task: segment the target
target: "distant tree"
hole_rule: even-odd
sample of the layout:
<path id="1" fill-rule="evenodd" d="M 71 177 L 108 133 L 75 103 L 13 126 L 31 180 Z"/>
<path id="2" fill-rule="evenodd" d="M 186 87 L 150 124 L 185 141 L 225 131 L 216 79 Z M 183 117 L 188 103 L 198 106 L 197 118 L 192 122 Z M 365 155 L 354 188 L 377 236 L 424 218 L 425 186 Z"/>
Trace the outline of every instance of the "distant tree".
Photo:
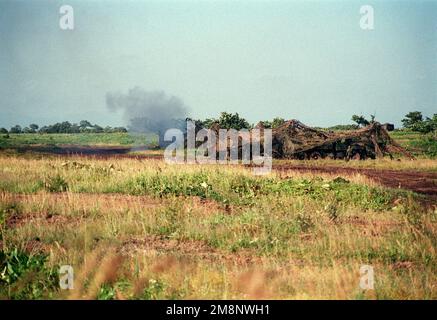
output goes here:
<path id="1" fill-rule="evenodd" d="M 122 133 L 126 133 L 127 131 L 128 130 L 124 127 L 115 127 L 114 130 L 116 132 Z"/>
<path id="2" fill-rule="evenodd" d="M 366 119 L 365 118 L 365 117 L 361 115 L 359 116 L 357 115 L 353 115 L 351 119 L 351 120 L 355 122 L 360 126 L 366 126 L 370 124 L 370 122 Z"/>
<path id="3" fill-rule="evenodd" d="M 90 128 L 94 126 L 89 122 L 90 121 L 85 120 L 81 120 L 79 123 L 79 127 L 82 128 Z"/>
<path id="4" fill-rule="evenodd" d="M 22 128 L 18 125 L 12 127 L 10 133 L 37 133 L 43 134 L 66 133 L 71 134 L 84 132 L 89 133 L 97 133 L 106 132 L 110 133 L 115 132 L 126 133 L 127 129 L 124 127 L 113 127 L 108 126 L 104 128 L 98 125 L 93 125 L 84 119 L 80 124 L 73 123 L 73 124 L 67 121 L 55 123 L 51 125 L 42 126 L 41 128 L 35 124 L 30 124 L 28 127 Z M 7 129 L 2 128 L 3 130 L 0 129 L 0 133 L 8 133 Z M 80 126 L 83 125 L 83 127 Z"/>
<path id="5" fill-rule="evenodd" d="M 78 124 L 74 123 L 73 123 L 70 128 L 69 133 L 80 133 L 80 126 Z"/>
<path id="6" fill-rule="evenodd" d="M 429 133 L 435 131 L 437 131 L 437 114 L 434 114 L 432 118 L 426 117 L 426 119 L 421 122 L 418 123 L 411 128 L 413 131 L 417 131 L 423 133 Z"/>
<path id="7" fill-rule="evenodd" d="M 418 111 L 409 112 L 402 121 L 404 127 L 413 131 L 424 133 L 437 132 L 437 114 L 433 114 L 432 118 L 426 117 L 424 120 L 422 113 Z"/>
<path id="8" fill-rule="evenodd" d="M 33 123 L 29 125 L 29 127 L 32 131 L 33 133 L 36 132 L 37 132 L 37 131 L 39 128 L 40 127 L 36 124 Z"/>
<path id="9" fill-rule="evenodd" d="M 251 128 L 249 124 L 245 119 L 240 117 L 238 113 L 232 114 L 233 113 L 222 112 L 218 120 L 218 125 L 219 123 L 220 128 L 229 129 L 234 129 L 238 130 Z"/>
<path id="10" fill-rule="evenodd" d="M 433 116 L 434 117 L 430 118 L 430 120 L 432 123 L 434 127 L 434 130 L 437 130 L 437 114 L 433 114 Z"/>
<path id="11" fill-rule="evenodd" d="M 423 120 L 423 116 L 421 112 L 417 111 L 413 111 L 415 112 L 410 112 L 404 116 L 406 117 L 400 122 L 402 122 L 404 127 L 408 129 L 410 129 L 414 131 L 418 131 L 422 125 Z"/>
<path id="12" fill-rule="evenodd" d="M 20 125 L 15 125 L 17 126 L 12 127 L 9 132 L 12 133 L 22 133 L 22 129 Z"/>
<path id="13" fill-rule="evenodd" d="M 211 128 L 211 127 L 214 123 L 218 123 L 220 121 L 214 118 L 208 118 L 203 121 L 199 121 L 201 122 L 201 127 L 207 128 Z"/>
<path id="14" fill-rule="evenodd" d="M 263 127 L 267 129 L 271 129 L 272 127 L 272 122 L 267 120 L 268 121 L 260 121 L 260 123 Z"/>
<path id="15" fill-rule="evenodd" d="M 273 129 L 278 127 L 285 123 L 285 119 L 277 117 L 270 121 L 260 121 L 264 128 L 271 128 Z"/>
<path id="16" fill-rule="evenodd" d="M 340 131 L 355 130 L 359 128 L 360 127 L 356 124 L 349 124 L 345 125 L 337 125 L 329 127 L 327 129 L 335 131 Z"/>
<path id="17" fill-rule="evenodd" d="M 278 127 L 285 123 L 285 119 L 278 117 L 277 117 L 273 119 L 271 123 L 271 128 L 273 128 L 273 129 Z"/>
<path id="18" fill-rule="evenodd" d="M 72 124 L 68 121 L 63 121 L 65 122 L 62 122 L 60 126 L 60 130 L 59 133 L 71 133 Z"/>
<path id="19" fill-rule="evenodd" d="M 95 133 L 103 133 L 104 131 L 104 129 L 100 126 L 96 124 L 92 127 L 92 132 Z"/>
<path id="20" fill-rule="evenodd" d="M 0 127 L 0 133 L 3 134 L 7 134 L 8 132 L 8 130 L 7 129 L 2 127 L 1 129 Z"/>
<path id="21" fill-rule="evenodd" d="M 123 127 L 113 127 L 107 126 L 102 130 L 106 133 L 120 133 L 127 132 L 127 129 Z"/>

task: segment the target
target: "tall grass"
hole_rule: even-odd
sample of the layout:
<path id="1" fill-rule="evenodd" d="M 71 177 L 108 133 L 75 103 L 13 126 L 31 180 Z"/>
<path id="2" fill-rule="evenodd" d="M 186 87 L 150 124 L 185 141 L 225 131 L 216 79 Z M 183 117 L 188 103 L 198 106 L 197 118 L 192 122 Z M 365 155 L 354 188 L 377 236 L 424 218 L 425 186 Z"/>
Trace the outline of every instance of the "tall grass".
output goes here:
<path id="1" fill-rule="evenodd" d="M 15 273 L 0 276 L 0 294 L 2 298 L 137 299 L 241 298 L 328 299 L 437 299 L 436 281 L 437 211 L 421 207 L 412 193 L 383 188 L 365 179 L 339 179 L 295 174 L 286 179 L 274 173 L 264 177 L 254 177 L 250 170 L 237 166 L 171 166 L 157 160 L 89 160 L 71 158 L 31 159 L 0 157 L 0 193 L 1 267 L 12 265 Z M 56 281 L 58 267 L 67 264 L 75 269 L 75 290 L 60 290 Z M 364 263 L 375 267 L 375 290 L 366 291 L 359 288 L 360 268 Z"/>

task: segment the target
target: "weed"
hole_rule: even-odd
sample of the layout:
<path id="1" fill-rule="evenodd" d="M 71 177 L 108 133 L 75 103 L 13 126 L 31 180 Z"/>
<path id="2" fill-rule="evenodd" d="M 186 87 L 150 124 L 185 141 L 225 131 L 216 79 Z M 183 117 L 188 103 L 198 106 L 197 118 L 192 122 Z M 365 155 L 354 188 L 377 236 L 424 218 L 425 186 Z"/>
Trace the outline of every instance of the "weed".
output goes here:
<path id="1" fill-rule="evenodd" d="M 53 177 L 48 177 L 44 182 L 44 187 L 47 191 L 52 192 L 63 192 L 68 191 L 68 183 L 64 180 L 65 179 L 58 174 Z"/>
<path id="2" fill-rule="evenodd" d="M 16 249 L 6 252 L 0 250 L 0 295 L 15 299 L 26 298 L 38 299 L 48 295 L 55 289 L 57 280 L 57 274 L 55 270 L 49 269 L 45 266 L 46 256 L 42 255 L 29 255 Z"/>

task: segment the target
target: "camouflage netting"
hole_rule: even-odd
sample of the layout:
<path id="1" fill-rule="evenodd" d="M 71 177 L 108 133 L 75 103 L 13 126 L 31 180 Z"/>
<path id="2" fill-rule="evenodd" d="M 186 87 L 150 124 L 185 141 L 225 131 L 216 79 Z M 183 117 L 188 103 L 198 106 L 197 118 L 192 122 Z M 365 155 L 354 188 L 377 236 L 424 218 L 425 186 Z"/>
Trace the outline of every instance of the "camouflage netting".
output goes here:
<path id="1" fill-rule="evenodd" d="M 388 154 L 391 158 L 393 153 L 400 153 L 410 158 L 413 158 L 411 154 L 404 149 L 394 141 L 380 123 L 375 122 L 364 128 L 357 130 L 340 132 L 324 131 L 315 129 L 307 126 L 297 120 L 289 120 L 279 127 L 273 130 L 273 157 L 278 158 L 314 159 L 327 157 L 332 158 L 344 158 L 348 159 L 355 158 L 360 159 L 369 158 L 378 158 Z"/>
<path id="2" fill-rule="evenodd" d="M 317 159 L 321 158 L 342 159 L 355 159 L 378 158 L 388 155 L 392 158 L 394 154 L 401 154 L 409 158 L 413 159 L 414 157 L 391 138 L 385 128 L 380 123 L 376 122 L 358 130 L 334 132 L 321 130 L 309 127 L 297 120 L 289 120 L 282 125 L 272 130 L 272 157 L 277 158 L 302 159 Z M 245 141 L 250 141 L 249 132 L 242 134 L 238 140 L 238 147 L 240 156 L 243 141 L 242 136 Z M 258 123 L 256 128 L 261 130 L 261 146 L 263 143 L 263 133 L 264 127 L 262 123 Z M 219 127 L 218 123 L 213 123 L 211 130 L 218 135 Z M 232 142 L 228 139 L 228 150 L 232 146 Z M 217 150 L 219 150 L 219 139 L 217 139 Z M 202 128 L 196 127 L 196 133 Z M 196 146 L 202 143 L 197 141 Z"/>

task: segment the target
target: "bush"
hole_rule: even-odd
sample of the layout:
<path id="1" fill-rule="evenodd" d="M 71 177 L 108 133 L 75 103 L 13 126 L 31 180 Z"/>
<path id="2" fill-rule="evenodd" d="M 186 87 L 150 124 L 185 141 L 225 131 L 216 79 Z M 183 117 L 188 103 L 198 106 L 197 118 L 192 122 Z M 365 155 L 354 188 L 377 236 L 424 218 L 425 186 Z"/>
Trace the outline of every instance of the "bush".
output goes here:
<path id="1" fill-rule="evenodd" d="M 48 269 L 45 265 L 46 259 L 46 255 L 32 255 L 19 251 L 16 249 L 9 251 L 0 251 L 0 298 L 19 299 L 39 299 L 49 296 L 48 292 L 56 289 L 58 276 L 56 271 L 52 269 Z"/>
<path id="2" fill-rule="evenodd" d="M 47 191 L 52 192 L 64 192 L 68 190 L 68 183 L 59 175 L 55 175 L 57 176 L 47 178 L 44 182 L 44 187 Z"/>

